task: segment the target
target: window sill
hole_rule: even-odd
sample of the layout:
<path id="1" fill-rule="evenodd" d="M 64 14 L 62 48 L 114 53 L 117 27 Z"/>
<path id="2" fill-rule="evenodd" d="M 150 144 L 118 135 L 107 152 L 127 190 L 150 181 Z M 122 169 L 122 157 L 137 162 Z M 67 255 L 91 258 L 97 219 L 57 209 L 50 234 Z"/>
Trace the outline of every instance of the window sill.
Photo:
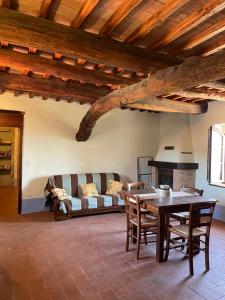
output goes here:
<path id="1" fill-rule="evenodd" d="M 209 185 L 220 187 L 225 188 L 225 182 L 213 182 L 209 183 Z"/>

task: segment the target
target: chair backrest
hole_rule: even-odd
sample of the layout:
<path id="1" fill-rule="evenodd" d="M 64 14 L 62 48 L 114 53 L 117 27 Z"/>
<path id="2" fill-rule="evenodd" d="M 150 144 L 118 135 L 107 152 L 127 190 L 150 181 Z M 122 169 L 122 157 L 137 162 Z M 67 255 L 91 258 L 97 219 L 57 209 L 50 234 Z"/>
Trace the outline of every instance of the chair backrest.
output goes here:
<path id="1" fill-rule="evenodd" d="M 141 217 L 140 206 L 141 202 L 140 198 L 129 193 L 130 192 L 123 191 L 122 194 L 122 196 L 125 202 L 125 207 L 128 219 L 135 218 L 138 224 L 139 223 L 140 225 L 141 221 Z"/>
<path id="2" fill-rule="evenodd" d="M 138 189 L 136 190 L 141 189 L 146 190 L 147 188 L 145 183 L 143 182 L 132 182 L 130 183 L 126 183 L 125 188 L 126 186 L 127 191 L 133 190 L 136 189 L 134 190 Z"/>
<path id="3" fill-rule="evenodd" d="M 212 220 L 213 214 L 215 208 L 216 202 L 216 200 L 213 200 L 209 202 L 196 203 L 190 205 L 190 209 L 189 228 L 189 234 L 192 235 L 193 229 L 197 227 L 206 227 L 206 233 L 208 233 L 209 235 Z"/>
<path id="4" fill-rule="evenodd" d="M 190 193 L 197 194 L 200 196 L 202 196 L 204 191 L 205 190 L 194 188 L 196 187 L 182 186 L 181 185 L 181 190 L 184 192 Z"/>

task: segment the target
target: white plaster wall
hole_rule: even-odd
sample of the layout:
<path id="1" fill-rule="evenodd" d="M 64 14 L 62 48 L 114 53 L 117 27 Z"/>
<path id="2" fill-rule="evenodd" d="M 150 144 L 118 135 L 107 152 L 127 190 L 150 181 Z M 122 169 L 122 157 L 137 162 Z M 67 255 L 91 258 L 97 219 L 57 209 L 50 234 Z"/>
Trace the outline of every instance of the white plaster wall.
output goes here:
<path id="1" fill-rule="evenodd" d="M 191 136 L 189 120 L 189 116 L 187 115 L 175 113 L 160 113 L 160 126 L 159 147 L 158 152 L 156 156 L 156 161 L 177 162 L 193 162 L 194 160 L 193 154 L 183 154 L 180 152 L 188 152 L 193 153 L 192 141 Z M 174 146 L 174 150 L 165 150 L 164 147 L 167 146 Z"/>
<path id="2" fill-rule="evenodd" d="M 194 153 L 195 158 L 195 162 L 199 163 L 199 168 L 197 171 L 196 186 L 204 189 L 204 195 L 209 197 L 213 197 L 218 199 L 221 205 L 225 206 L 225 188 L 218 187 L 214 186 L 208 184 L 207 177 L 207 164 L 208 142 L 208 130 L 210 126 L 219 123 L 225 123 L 225 102 L 210 102 L 209 105 L 208 111 L 206 114 L 191 116 L 190 121 L 192 137 Z"/>
<path id="3" fill-rule="evenodd" d="M 126 111 L 118 109 L 111 112 L 102 117 L 97 123 L 90 138 L 87 142 L 75 142 L 75 136 L 82 118 L 85 114 L 89 107 L 88 105 L 70 104 L 63 102 L 56 102 L 52 100 L 44 101 L 38 98 L 30 99 L 26 96 L 22 95 L 16 98 L 11 93 L 7 93 L 0 96 L 0 109 L 5 109 L 25 111 L 24 126 L 23 153 L 23 198 L 28 198 L 43 197 L 43 190 L 47 179 L 50 175 L 57 174 L 88 172 L 116 172 L 132 180 L 136 180 L 136 160 L 138 156 L 151 155 L 155 155 L 158 148 L 159 122 L 159 115 L 154 114 Z"/>

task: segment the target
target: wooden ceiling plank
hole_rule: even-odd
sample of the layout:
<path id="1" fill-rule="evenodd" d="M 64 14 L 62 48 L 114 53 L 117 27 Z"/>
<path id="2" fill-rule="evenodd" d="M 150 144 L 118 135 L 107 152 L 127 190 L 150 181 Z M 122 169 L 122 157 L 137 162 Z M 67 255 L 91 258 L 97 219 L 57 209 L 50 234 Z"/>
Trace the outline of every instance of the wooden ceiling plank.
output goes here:
<path id="1" fill-rule="evenodd" d="M 100 28 L 99 34 L 111 34 L 112 32 L 125 18 L 137 5 L 143 1 L 144 0 L 134 0 L 126 1 L 128 0 L 123 0 L 119 6 L 112 15 L 106 22 L 101 29 Z"/>
<path id="2" fill-rule="evenodd" d="M 155 111 L 160 112 L 181 113 L 194 114 L 198 114 L 203 113 L 207 111 L 207 105 L 203 105 L 189 104 L 184 102 L 172 100 L 162 99 L 158 99 L 157 97 L 153 97 L 148 100 L 146 98 L 145 101 L 135 103 L 126 105 L 126 107 L 131 108 L 147 110 Z"/>
<path id="3" fill-rule="evenodd" d="M 83 68 L 79 66 L 73 66 L 59 62 L 59 61 L 46 58 L 36 55 L 26 54 L 6 49 L 0 48 L 0 65 L 9 67 L 15 70 L 19 71 L 23 73 L 34 72 L 42 74 L 47 77 L 52 76 L 69 79 L 90 83 L 96 84 L 107 85 L 115 85 L 119 86 L 123 85 L 129 85 L 133 83 L 138 80 L 122 77 L 111 74 L 107 75 L 98 70 L 94 72 Z"/>
<path id="4" fill-rule="evenodd" d="M 125 39 L 125 42 L 129 43 L 133 42 L 138 39 L 142 38 L 152 30 L 157 27 L 159 26 L 169 17 L 176 11 L 184 5 L 191 0 L 170 0 L 170 1 L 163 5 L 160 9 L 153 13 L 149 19 L 143 23 Z"/>
<path id="5" fill-rule="evenodd" d="M 197 46 L 215 36 L 224 31 L 225 31 L 225 21 L 224 19 L 213 25 L 209 25 L 211 26 L 199 34 L 185 42 L 181 47 L 176 48 L 176 53 L 182 50 L 185 50 L 193 48 Z"/>
<path id="6" fill-rule="evenodd" d="M 97 120 L 103 115 L 109 111 L 118 107 L 123 104 L 125 105 L 144 100 L 145 97 L 149 97 L 172 93 L 176 94 L 177 91 L 190 88 L 201 84 L 204 82 L 219 80 L 225 78 L 225 51 L 221 51 L 211 56 L 204 58 L 198 57 L 194 57 L 186 59 L 185 62 L 178 66 L 168 68 L 159 71 L 155 74 L 151 74 L 146 78 L 135 84 L 115 91 L 99 100 L 94 103 L 84 117 L 81 122 L 79 130 L 76 135 L 76 139 L 79 141 L 84 141 L 88 139 Z"/>
<path id="7" fill-rule="evenodd" d="M 0 8 L 0 39 L 8 42 L 14 44 L 27 47 L 33 47 L 42 50 L 60 53 L 64 56 L 82 58 L 94 63 L 103 63 L 109 66 L 119 67 L 136 72 L 141 72 L 147 74 L 172 65 L 181 63 L 183 59 L 178 58 L 130 45 L 98 35 L 90 33 L 74 28 L 64 26 L 60 24 L 54 23 L 42 18 L 37 18 L 23 14 L 18 12 Z"/>
<path id="8" fill-rule="evenodd" d="M 163 47 L 172 42 L 198 25 L 211 17 L 225 8 L 225 1 L 223 0 L 210 0 L 203 6 L 198 10 L 196 11 L 191 15 L 189 15 L 184 19 L 178 23 L 177 23 L 169 28 L 168 32 L 157 41 L 153 43 L 148 46 L 149 49 L 158 49 Z"/>
<path id="9" fill-rule="evenodd" d="M 38 17 L 47 18 L 45 19 L 50 19 L 51 17 L 51 13 L 53 5 L 55 1 L 56 0 L 42 0 L 41 6 L 39 11 L 38 13 Z"/>
<path id="10" fill-rule="evenodd" d="M 97 5 L 99 2 L 99 0 L 86 0 L 81 7 L 76 16 L 71 23 L 71 26 L 75 28 L 80 28 L 82 24 L 91 13 Z"/>
<path id="11" fill-rule="evenodd" d="M 22 75 L 11 74 L 4 72 L 0 72 L 0 89 L 6 90 L 17 91 L 21 91 L 38 94 L 45 95 L 53 97 L 70 98 L 74 99 L 76 101 L 82 101 L 85 103 L 92 103 L 100 97 L 104 96 L 110 92 L 110 88 L 101 87 L 97 87 L 93 85 L 87 84 L 81 84 L 77 82 L 73 81 L 52 80 L 48 79 L 37 78 L 33 78 Z"/>

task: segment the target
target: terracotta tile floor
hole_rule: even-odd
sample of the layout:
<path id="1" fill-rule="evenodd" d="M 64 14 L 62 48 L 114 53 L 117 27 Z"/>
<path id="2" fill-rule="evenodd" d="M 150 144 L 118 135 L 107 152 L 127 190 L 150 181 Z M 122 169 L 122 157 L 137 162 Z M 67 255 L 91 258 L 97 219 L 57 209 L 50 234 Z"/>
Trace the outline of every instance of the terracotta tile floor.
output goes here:
<path id="1" fill-rule="evenodd" d="M 180 300 L 190 299 L 194 300 L 207 299 L 211 300 L 216 299 L 225 300 L 225 223 L 214 222 L 212 230 L 211 243 L 211 269 L 208 273 L 204 273 L 204 257 L 201 253 L 195 259 L 195 274 L 193 278 L 188 277 L 189 272 L 187 259 L 182 259 L 182 255 L 172 250 L 168 262 L 160 264 L 155 262 L 155 245 L 142 246 L 141 254 L 145 257 L 137 262 L 135 258 L 135 251 L 125 252 L 125 215 L 121 213 L 107 214 L 76 218 L 66 221 L 54 222 L 51 213 L 41 213 L 16 217 L 12 221 L 6 220 L 0 220 L 0 300 L 17 299 L 25 300 L 60 299 L 85 299 L 89 300 L 96 299 L 100 300 L 117 299 L 123 300 L 130 299 L 167 300 L 171 299 Z"/>

